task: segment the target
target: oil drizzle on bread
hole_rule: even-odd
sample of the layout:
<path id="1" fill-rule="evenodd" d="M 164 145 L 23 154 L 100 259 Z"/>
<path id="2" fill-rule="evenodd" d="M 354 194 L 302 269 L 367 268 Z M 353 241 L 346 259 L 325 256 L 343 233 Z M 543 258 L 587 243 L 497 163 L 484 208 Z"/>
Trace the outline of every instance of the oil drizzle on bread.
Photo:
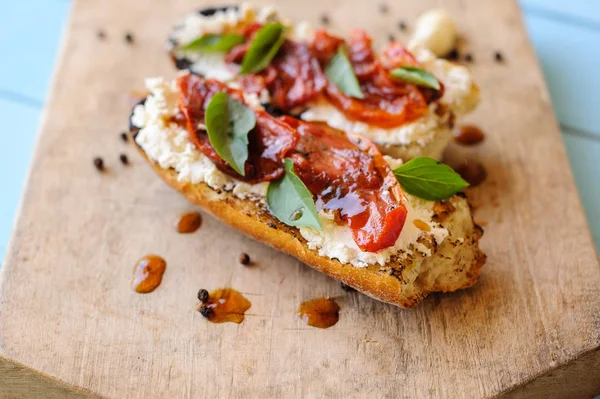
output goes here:
<path id="1" fill-rule="evenodd" d="M 197 310 L 210 321 L 214 323 L 218 323 L 231 322 L 239 324 L 243 321 L 245 312 L 251 307 L 251 303 L 239 292 L 230 288 L 222 288 L 210 292 L 207 299 Z"/>
<path id="2" fill-rule="evenodd" d="M 139 293 L 149 293 L 156 289 L 160 284 L 166 268 L 166 261 L 158 255 L 146 255 L 137 262 L 134 268 L 131 286 L 133 290 Z"/>
<path id="3" fill-rule="evenodd" d="M 310 326 L 321 328 L 328 328 L 336 324 L 339 319 L 339 312 L 340 308 L 333 298 L 316 298 L 302 303 L 298 310 L 298 315 L 304 322 Z"/>
<path id="4" fill-rule="evenodd" d="M 478 127 L 473 125 L 463 125 L 454 130 L 454 140 L 458 143 L 464 145 L 474 145 L 479 143 L 484 140 L 485 136 L 484 132 Z"/>
<path id="5" fill-rule="evenodd" d="M 200 227 L 202 223 L 202 219 L 201 215 L 197 212 L 189 212 L 180 215 L 179 220 L 177 226 L 177 231 L 182 234 L 187 234 L 195 232 Z"/>

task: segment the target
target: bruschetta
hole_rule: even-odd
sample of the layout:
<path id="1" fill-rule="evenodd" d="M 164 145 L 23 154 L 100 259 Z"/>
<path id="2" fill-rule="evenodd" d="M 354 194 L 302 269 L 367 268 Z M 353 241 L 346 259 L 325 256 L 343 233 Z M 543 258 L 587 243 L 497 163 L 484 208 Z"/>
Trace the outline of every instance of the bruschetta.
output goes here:
<path id="1" fill-rule="evenodd" d="M 348 38 L 337 37 L 324 29 L 313 30 L 306 22 L 294 23 L 279 16 L 274 7 L 253 7 L 247 4 L 241 6 L 205 9 L 188 14 L 173 28 L 168 41 L 169 53 L 178 69 L 187 69 L 199 75 L 236 85 L 247 92 L 254 92 L 269 112 L 290 114 L 308 121 L 323 121 L 333 127 L 366 137 L 376 144 L 384 154 L 406 160 L 419 156 L 426 156 L 439 159 L 450 140 L 455 119 L 472 111 L 479 102 L 479 91 L 468 68 L 437 57 L 423 45 L 428 43 L 421 35 L 410 42 L 410 51 L 398 42 L 391 42 L 380 52 L 374 51 L 371 38 L 363 30 L 352 30 Z M 244 70 L 243 59 L 260 28 L 267 25 L 282 25 L 285 38 L 270 65 L 258 71 Z M 341 77 L 342 81 L 357 79 L 359 92 L 348 90 L 332 81 L 332 76 L 344 69 L 344 62 L 338 63 L 338 68 L 331 72 L 333 61 L 346 58 L 355 77 Z M 214 45 L 218 38 L 230 39 L 221 41 Z M 338 56 L 343 48 L 346 53 Z"/>
<path id="2" fill-rule="evenodd" d="M 275 117 L 267 113 L 255 93 L 247 93 L 216 80 L 184 72 L 174 81 L 156 78 L 146 80 L 149 96 L 133 108 L 130 120 L 131 133 L 138 150 L 162 179 L 192 202 L 232 227 L 266 244 L 290 254 L 306 264 L 376 299 L 406 308 L 412 308 L 431 292 L 447 292 L 469 287 L 475 283 L 486 258 L 478 245 L 483 230 L 473 222 L 465 196 L 460 193 L 438 201 L 421 198 L 408 192 L 409 185 L 401 186 L 399 170 L 410 164 L 382 154 L 368 139 L 341 131 L 319 122 L 308 122 L 286 115 Z M 439 162 L 432 161 L 430 166 L 443 168 Z M 436 190 L 434 181 L 426 190 Z"/>

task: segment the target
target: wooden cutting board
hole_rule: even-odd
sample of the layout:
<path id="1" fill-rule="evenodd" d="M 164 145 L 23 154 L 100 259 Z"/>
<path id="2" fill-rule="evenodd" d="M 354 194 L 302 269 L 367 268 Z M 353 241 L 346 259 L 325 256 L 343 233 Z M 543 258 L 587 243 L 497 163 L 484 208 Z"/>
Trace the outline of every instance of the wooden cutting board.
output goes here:
<path id="1" fill-rule="evenodd" d="M 408 38 L 396 28 L 401 19 L 412 26 L 418 13 L 440 4 L 452 13 L 475 60 L 473 69 L 482 90 L 482 105 L 470 119 L 488 132 L 485 143 L 473 149 L 451 147 L 447 159 L 477 158 L 488 168 L 489 180 L 467 194 L 476 205 L 475 218 L 486 225 L 482 246 L 489 258 L 478 284 L 472 289 L 445 295 L 433 295 L 414 310 L 403 310 L 342 289 L 338 283 L 288 257 L 232 231 L 205 214 L 203 227 L 193 235 L 178 235 L 173 228 L 178 214 L 193 208 L 164 184 L 118 136 L 127 127 L 131 88 L 142 88 L 144 76 L 176 75 L 162 48 L 171 25 L 184 13 L 207 2 L 186 0 L 170 2 L 83 0 L 75 2 L 23 202 L 0 281 L 0 397 L 23 397 L 35 393 L 47 397 L 105 396 L 118 398 L 281 397 L 487 397 L 505 393 L 514 395 L 584 397 L 600 392 L 600 269 L 543 80 L 515 2 L 470 0 L 388 1 L 389 13 L 380 13 L 379 2 L 326 0 L 279 1 L 282 14 L 315 22 L 327 11 L 334 29 L 345 33 L 349 27 L 366 27 L 382 44 L 391 32 L 402 41 Z M 195 309 L 198 288 L 236 287 L 253 303 L 243 324 L 209 324 Z M 162 285 L 147 296 L 134 293 L 129 286 L 134 261 L 148 253 L 159 253 L 169 262 Z M 306 326 L 294 315 L 301 301 L 322 296 L 335 297 L 342 309 L 339 323 L 326 331 Z M 247 252 L 257 264 L 247 269 L 236 262 L 241 251 Z M 104 156 L 108 171 L 98 174 L 91 163 L 94 156 Z M 495 50 L 503 51 L 507 62 L 499 65 L 492 60 Z M 118 162 L 120 152 L 128 153 L 133 164 L 126 167 Z M 126 30 L 135 34 L 132 46 L 122 40 Z M 96 38 L 99 28 L 106 32 L 106 40 Z"/>

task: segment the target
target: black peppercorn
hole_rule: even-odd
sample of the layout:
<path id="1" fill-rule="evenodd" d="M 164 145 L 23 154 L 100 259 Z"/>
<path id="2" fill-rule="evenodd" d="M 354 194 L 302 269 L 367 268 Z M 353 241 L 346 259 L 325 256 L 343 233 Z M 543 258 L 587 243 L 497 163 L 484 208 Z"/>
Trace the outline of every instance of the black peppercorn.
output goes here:
<path id="1" fill-rule="evenodd" d="M 264 103 L 266 104 L 261 104 L 264 108 L 266 112 L 272 116 L 276 117 L 281 116 L 286 114 L 280 109 L 274 106 L 269 103 Z"/>
<path id="2" fill-rule="evenodd" d="M 494 56 L 495 57 L 495 61 L 499 63 L 503 62 L 504 58 L 502 54 L 503 53 L 501 53 L 497 51 Z"/>
<path id="3" fill-rule="evenodd" d="M 209 298 L 209 294 L 207 290 L 205 289 L 200 289 L 198 292 L 197 296 L 200 302 L 205 303 L 207 302 Z"/>
<path id="4" fill-rule="evenodd" d="M 325 25 L 329 25 L 330 21 L 330 19 L 328 15 L 323 13 L 320 19 L 322 24 Z"/>
<path id="5" fill-rule="evenodd" d="M 470 63 L 473 62 L 474 58 L 472 54 L 471 53 L 467 53 L 465 56 L 465 61 Z"/>
<path id="6" fill-rule="evenodd" d="M 249 255 L 245 253 L 241 253 L 239 257 L 239 261 L 242 265 L 246 265 L 250 264 L 250 259 Z"/>
<path id="7" fill-rule="evenodd" d="M 379 9 L 381 13 L 387 13 L 389 10 L 388 6 L 386 6 L 388 5 L 384 3 L 380 5 Z"/>
<path id="8" fill-rule="evenodd" d="M 128 142 L 128 134 L 126 132 L 122 132 L 120 135 L 121 138 L 123 142 Z"/>
<path id="9" fill-rule="evenodd" d="M 106 36 L 104 31 L 103 30 L 99 30 L 98 29 L 97 34 L 98 39 L 102 40 L 105 39 Z"/>
<path id="10" fill-rule="evenodd" d="M 345 291 L 350 292 L 357 291 L 352 287 L 343 283 L 341 283 L 341 288 Z"/>
<path id="11" fill-rule="evenodd" d="M 93 159 L 94 165 L 98 171 L 103 171 L 104 169 L 104 163 L 102 158 L 98 157 L 97 157 Z"/>
<path id="12" fill-rule="evenodd" d="M 129 161 L 128 162 L 128 158 L 126 154 L 120 154 L 120 160 L 123 165 L 128 165 Z"/>
<path id="13" fill-rule="evenodd" d="M 133 39 L 133 34 L 130 32 L 126 32 L 125 37 L 125 41 L 129 44 L 133 43 L 134 37 Z"/>
<path id="14" fill-rule="evenodd" d="M 459 53 L 457 49 L 453 49 L 448 53 L 447 58 L 448 59 L 453 61 L 458 60 L 459 56 Z"/>
<path id="15" fill-rule="evenodd" d="M 400 21 L 398 25 L 398 28 L 402 31 L 406 31 L 407 27 L 406 23 L 404 21 Z"/>
<path id="16" fill-rule="evenodd" d="M 388 38 L 389 42 L 395 42 L 396 40 L 395 36 L 391 34 L 389 34 Z"/>
<path id="17" fill-rule="evenodd" d="M 212 315 L 213 311 L 213 309 L 205 305 L 202 305 L 199 310 L 200 314 L 204 317 L 208 319 Z"/>

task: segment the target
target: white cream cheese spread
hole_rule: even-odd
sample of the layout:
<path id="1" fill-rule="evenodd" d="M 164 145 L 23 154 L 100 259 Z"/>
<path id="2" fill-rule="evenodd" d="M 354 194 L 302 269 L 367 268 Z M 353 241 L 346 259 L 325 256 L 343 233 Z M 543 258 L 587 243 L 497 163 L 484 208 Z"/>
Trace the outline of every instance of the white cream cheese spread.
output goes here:
<path id="1" fill-rule="evenodd" d="M 179 181 L 195 184 L 200 183 L 205 183 L 213 189 L 228 191 L 241 198 L 260 199 L 266 195 L 267 183 L 252 185 L 235 179 L 218 170 L 212 161 L 199 151 L 189 139 L 189 135 L 186 129 L 169 120 L 178 113 L 178 106 L 177 101 L 179 93 L 175 82 L 168 82 L 161 78 L 146 79 L 146 86 L 151 92 L 143 105 L 138 105 L 133 109 L 132 124 L 140 129 L 136 137 L 136 142 L 144 151 L 148 157 L 165 169 L 173 169 L 177 172 Z"/>
<path id="2" fill-rule="evenodd" d="M 431 256 L 431 250 L 418 242 L 420 237 L 426 235 L 432 235 L 438 245 L 450 234 L 447 230 L 431 220 L 433 202 L 429 202 L 407 195 L 408 200 L 405 204 L 408 212 L 404 226 L 398 239 L 394 245 L 378 252 L 373 253 L 360 250 L 353 239 L 351 231 L 347 226 L 336 224 L 333 215 L 321 211 L 318 215 L 324 230 L 320 231 L 309 227 L 300 227 L 300 233 L 307 241 L 307 245 L 309 249 L 317 250 L 321 256 L 337 259 L 342 263 L 349 263 L 358 267 L 365 267 L 371 264 L 385 265 L 393 255 L 402 257 L 411 254 L 414 249 L 426 256 Z M 415 220 L 423 221 L 429 226 L 430 231 L 426 232 L 416 227 Z"/>
<path id="3" fill-rule="evenodd" d="M 423 143 L 431 139 L 441 122 L 441 118 L 431 108 L 428 114 L 411 123 L 404 124 L 398 127 L 389 129 L 376 127 L 363 122 L 349 120 L 335 107 L 325 100 L 322 100 L 310 106 L 307 111 L 299 115 L 301 119 L 307 121 L 326 121 L 328 125 L 344 131 L 364 136 L 368 138 L 378 145 L 394 145 L 398 144 L 407 145 L 413 142 Z M 436 107 L 433 104 L 430 108 Z"/>

